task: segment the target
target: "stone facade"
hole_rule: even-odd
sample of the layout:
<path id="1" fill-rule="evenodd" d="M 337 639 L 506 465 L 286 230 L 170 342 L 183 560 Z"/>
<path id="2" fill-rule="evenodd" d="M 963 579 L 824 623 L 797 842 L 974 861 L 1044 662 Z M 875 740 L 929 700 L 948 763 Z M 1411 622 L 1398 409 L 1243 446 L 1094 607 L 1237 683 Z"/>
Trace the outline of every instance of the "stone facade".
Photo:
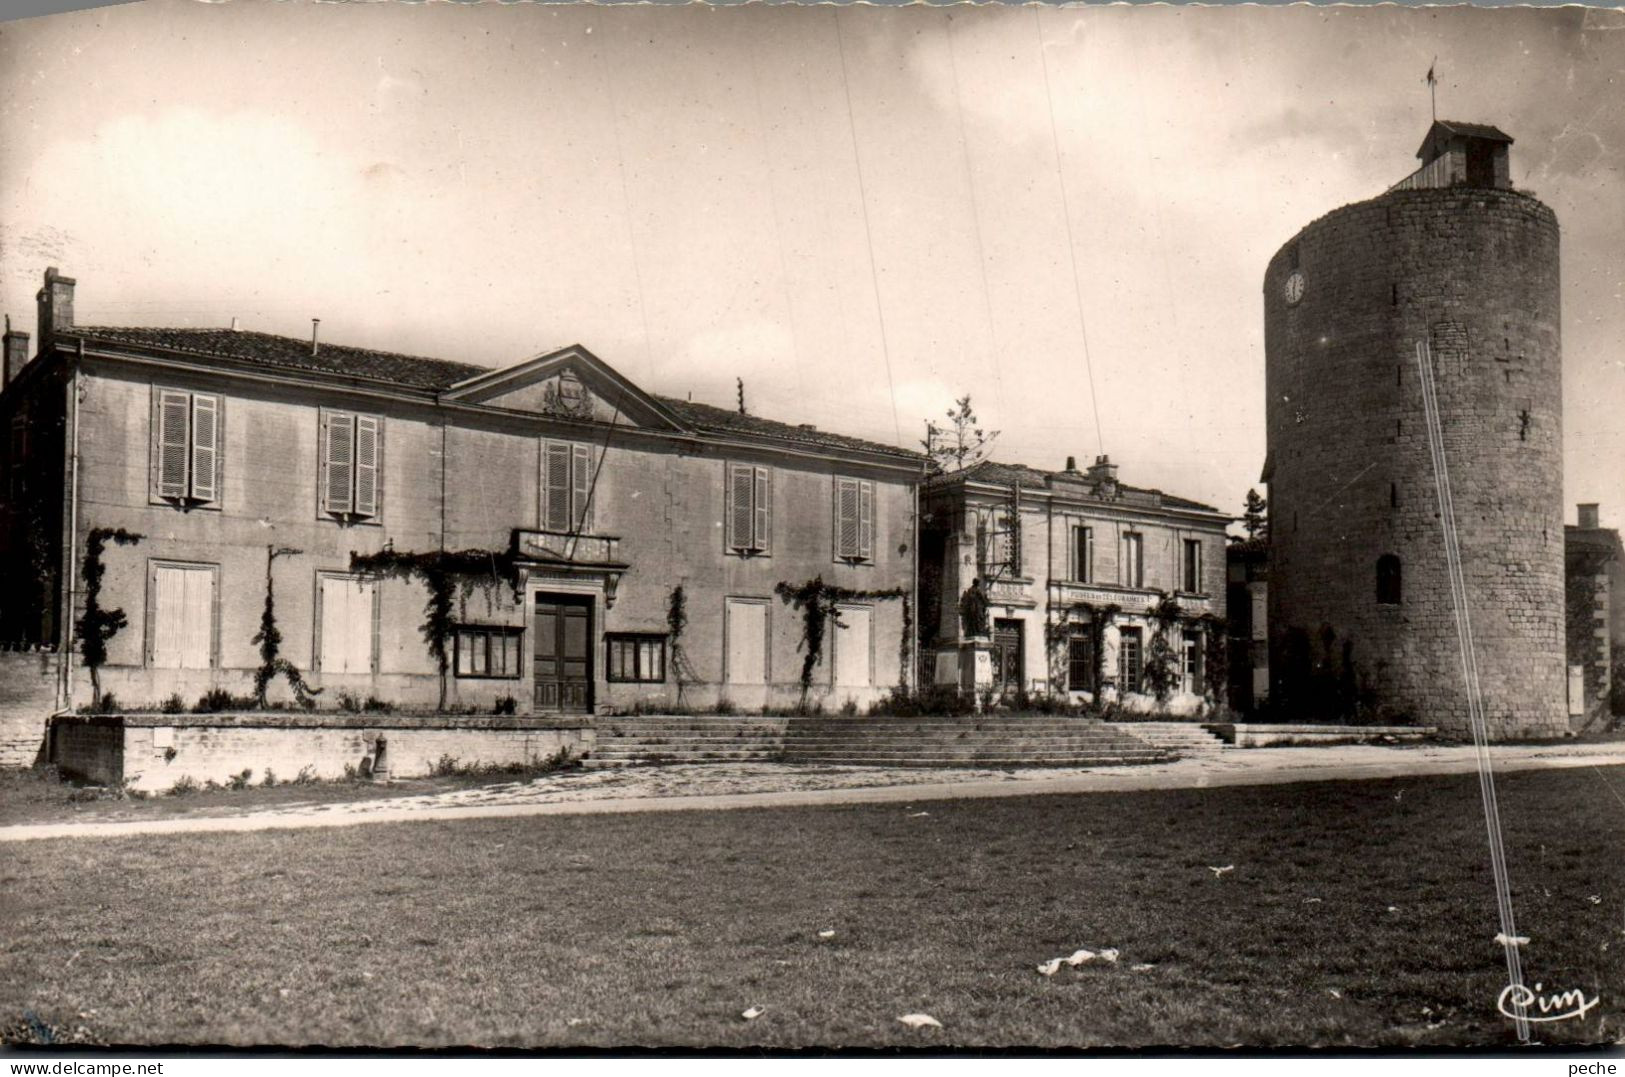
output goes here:
<path id="1" fill-rule="evenodd" d="M 1418 369 L 1418 346 L 1430 348 L 1488 726 L 1495 737 L 1550 734 L 1565 730 L 1560 310 L 1557 221 L 1552 211 L 1525 193 L 1489 186 L 1398 190 L 1338 210 L 1310 224 L 1275 254 L 1264 275 L 1268 458 L 1272 526 L 1269 610 L 1273 692 L 1278 702 L 1308 704 L 1307 680 L 1320 675 L 1377 713 L 1464 732 L 1468 713 Z"/>
<path id="2" fill-rule="evenodd" d="M 1223 698 L 1223 679 L 1216 693 L 1208 675 L 1211 663 L 1226 659 L 1221 631 L 1226 585 L 1225 530 L 1230 518 L 1208 505 L 1118 482 L 1115 466 L 1103 458 L 1085 472 L 1072 465 L 1055 473 L 989 462 L 931 480 L 922 495 L 922 650 L 933 667 L 922 672 L 922 680 L 961 684 L 968 637 L 961 622 L 960 598 L 976 580 L 987 592 L 993 681 L 996 692 L 1065 696 L 1077 701 L 1111 698 L 1132 709 L 1194 713 Z M 1167 699 L 1157 702 L 1143 673 L 1157 634 L 1166 633 L 1176 679 Z M 1163 627 L 1151 612 L 1169 598 L 1179 605 L 1181 623 Z M 1088 668 L 1073 666 L 1074 640 Z M 1125 663 L 1125 639 L 1133 641 Z"/>
<path id="3" fill-rule="evenodd" d="M 1570 670 L 1569 711 L 1573 723 L 1583 729 L 1608 728 L 1617 716 L 1612 701 L 1620 694 L 1614 682 L 1614 652 L 1620 641 L 1618 626 L 1625 603 L 1625 553 L 1618 531 L 1599 527 L 1596 505 L 1581 505 L 1578 526 L 1565 527 L 1566 623 L 1566 646 Z"/>
<path id="4" fill-rule="evenodd" d="M 100 686 L 127 706 L 153 707 L 176 695 L 186 707 L 210 689 L 246 696 L 261 658 L 255 641 L 271 579 L 282 651 L 333 710 L 343 695 L 421 709 L 436 706 L 442 682 L 422 632 L 428 593 L 419 577 L 364 580 L 350 599 L 335 590 L 356 555 L 469 551 L 491 554 L 492 571 L 460 578 L 451 619 L 483 634 L 452 637 L 445 700 L 452 709 L 488 709 L 510 697 L 521 715 L 560 708 L 539 690 L 539 602 L 581 609 L 589 638 L 577 692 L 562 708 L 598 712 L 676 702 L 702 707 L 724 699 L 745 710 L 799 699 L 801 615 L 774 594 L 779 582 L 797 586 L 816 577 L 856 592 L 889 591 L 907 597 L 861 605 L 850 620 L 864 639 L 842 637 L 815 672 L 811 698 L 829 707 L 870 701 L 905 679 L 913 657 L 904 626 L 915 597 L 915 495 L 924 459 L 910 451 L 647 393 L 578 345 L 497 370 L 243 331 L 91 329 L 71 324 L 72 281 L 53 275 L 40 355 L 14 373 L 0 395 L 0 423 L 26 425 L 30 435 L 8 446 L 7 473 L 18 477 L 0 501 L 0 557 L 33 566 L 0 595 L 0 637 L 72 650 L 67 626 L 85 612 L 84 559 L 91 532 L 119 529 L 142 536 L 135 544 L 106 543 L 99 606 L 123 611 L 128 624 L 110 640 Z M 191 402 L 190 462 L 177 465 L 184 497 L 164 488 L 168 401 Z M 355 433 L 345 512 L 329 497 L 338 424 L 367 420 L 370 442 Z M 197 583 L 197 626 L 160 624 L 160 589 Z M 88 703 L 91 684 L 76 654 L 60 705 Z M 688 619 L 679 654 L 667 628 L 673 593 L 683 588 Z M 192 640 L 192 658 L 157 661 L 165 632 Z M 333 659 L 333 624 L 359 637 Z M 360 489 L 363 457 L 377 486 Z M 503 634 L 520 638 L 499 663 Z M 196 455 L 209 428 L 213 457 Z M 290 698 L 280 677 L 272 698 Z"/>

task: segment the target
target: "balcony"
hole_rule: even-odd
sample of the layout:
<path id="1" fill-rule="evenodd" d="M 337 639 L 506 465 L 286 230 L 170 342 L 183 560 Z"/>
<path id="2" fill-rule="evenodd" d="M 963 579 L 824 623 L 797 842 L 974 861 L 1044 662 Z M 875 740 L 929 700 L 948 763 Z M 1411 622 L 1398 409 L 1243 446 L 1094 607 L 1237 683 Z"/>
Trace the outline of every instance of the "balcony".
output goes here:
<path id="1" fill-rule="evenodd" d="M 514 535 L 515 551 L 520 558 L 594 566 L 623 566 L 618 553 L 619 536 L 577 534 L 566 532 L 520 529 Z"/>

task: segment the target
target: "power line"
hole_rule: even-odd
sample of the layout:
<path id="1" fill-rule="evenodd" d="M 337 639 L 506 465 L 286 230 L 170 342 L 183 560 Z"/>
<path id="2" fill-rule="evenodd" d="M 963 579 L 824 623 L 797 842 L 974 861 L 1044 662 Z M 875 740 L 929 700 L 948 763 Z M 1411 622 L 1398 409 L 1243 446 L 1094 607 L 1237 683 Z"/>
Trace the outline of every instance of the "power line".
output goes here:
<path id="1" fill-rule="evenodd" d="M 1082 295 L 1082 287 L 1077 262 L 1070 207 L 1060 149 L 1050 77 L 1042 33 L 1039 6 L 1033 6 L 1035 33 L 1043 72 L 1058 182 L 1060 189 L 1064 219 L 1067 235 L 1067 247 L 1074 283 L 1074 291 L 1086 369 L 1097 434 L 1098 451 L 1104 455 L 1104 440 L 1097 395 L 1087 337 L 1087 328 Z"/>
<path id="2" fill-rule="evenodd" d="M 859 188 L 860 202 L 868 247 L 872 285 L 874 292 L 881 335 L 882 348 L 897 442 L 900 446 L 903 442 L 897 410 L 895 388 L 892 373 L 883 305 L 880 294 L 873 236 L 867 206 L 867 198 L 855 127 L 843 35 L 840 20 L 840 7 L 832 8 L 835 25 L 842 76 L 843 89 L 848 114 L 854 160 Z"/>

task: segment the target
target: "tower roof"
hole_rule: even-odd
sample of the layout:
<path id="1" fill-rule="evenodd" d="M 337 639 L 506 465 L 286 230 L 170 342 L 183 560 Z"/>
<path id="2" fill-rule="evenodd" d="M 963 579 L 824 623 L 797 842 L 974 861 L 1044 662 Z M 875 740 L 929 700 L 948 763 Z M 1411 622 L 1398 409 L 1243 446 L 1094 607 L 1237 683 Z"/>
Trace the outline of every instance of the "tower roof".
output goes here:
<path id="1" fill-rule="evenodd" d="M 1434 144 L 1436 133 L 1442 132 L 1451 135 L 1510 144 L 1514 142 L 1513 138 L 1494 126 L 1490 125 L 1448 120 L 1434 120 L 1416 154 L 1418 158 L 1425 156 L 1430 146 Z"/>

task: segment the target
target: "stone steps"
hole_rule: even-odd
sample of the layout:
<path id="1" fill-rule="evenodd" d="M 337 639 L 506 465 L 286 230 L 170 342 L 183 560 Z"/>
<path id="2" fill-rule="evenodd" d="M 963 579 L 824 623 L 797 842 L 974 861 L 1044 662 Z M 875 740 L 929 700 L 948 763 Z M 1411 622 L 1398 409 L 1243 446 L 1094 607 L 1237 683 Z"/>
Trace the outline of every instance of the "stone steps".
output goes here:
<path id="1" fill-rule="evenodd" d="M 1212 730 L 1197 723 L 1165 722 L 1112 722 L 1104 723 L 1114 729 L 1126 732 L 1154 745 L 1183 753 L 1218 751 L 1229 747 L 1226 741 Z"/>

